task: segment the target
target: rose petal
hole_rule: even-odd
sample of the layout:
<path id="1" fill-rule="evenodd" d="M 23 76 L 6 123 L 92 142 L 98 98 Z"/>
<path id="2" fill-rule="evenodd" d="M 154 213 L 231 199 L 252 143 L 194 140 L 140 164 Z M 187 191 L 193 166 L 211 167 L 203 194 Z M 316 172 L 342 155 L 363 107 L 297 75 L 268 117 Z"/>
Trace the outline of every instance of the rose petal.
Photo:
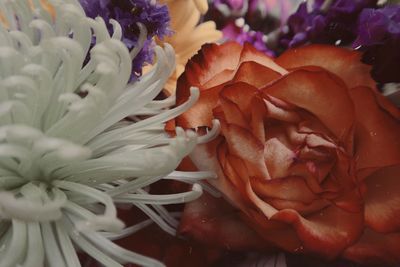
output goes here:
<path id="1" fill-rule="evenodd" d="M 251 118 L 250 122 L 251 126 L 251 130 L 253 134 L 256 138 L 262 142 L 266 141 L 265 136 L 265 132 L 264 119 L 266 112 L 266 110 L 264 102 L 260 97 L 255 97 L 252 99 L 251 106 Z"/>
<path id="2" fill-rule="evenodd" d="M 225 120 L 226 120 L 228 124 L 235 124 L 243 128 L 249 128 L 249 125 L 244 116 L 238 105 L 229 99 L 222 95 L 219 99 L 219 103 L 222 110 L 224 114 Z"/>
<path id="3" fill-rule="evenodd" d="M 346 248 L 359 238 L 363 229 L 363 213 L 350 213 L 338 208 L 334 206 L 330 206 L 319 212 L 304 218 L 295 211 L 293 210 L 282 210 L 275 214 L 271 219 L 285 222 L 292 225 L 296 231 L 298 236 L 302 242 L 305 249 L 325 257 L 325 258 L 332 259 L 336 257 Z"/>
<path id="4" fill-rule="evenodd" d="M 244 82 L 256 87 L 259 88 L 263 87 L 281 76 L 279 73 L 269 68 L 255 62 L 251 61 L 249 62 L 245 62 L 240 65 L 236 73 L 231 82 L 233 83 L 240 82 Z"/>
<path id="5" fill-rule="evenodd" d="M 264 153 L 264 159 L 267 166 L 268 171 L 272 179 L 278 179 L 285 176 L 289 175 L 289 170 L 294 161 L 296 157 L 296 154 L 282 143 L 276 138 L 271 138 L 265 142 Z"/>
<path id="6" fill-rule="evenodd" d="M 391 165 L 400 164 L 400 124 L 398 118 L 397 120 L 389 113 L 380 107 L 377 103 L 378 96 L 368 88 L 362 87 L 357 87 L 349 91 L 353 99 L 355 106 L 357 120 L 355 136 L 355 156 L 357 159 L 357 165 L 356 167 L 359 172 L 365 169 L 372 168 L 372 169 Z M 360 175 L 361 178 L 366 175 Z"/>
<path id="7" fill-rule="evenodd" d="M 270 179 L 270 174 L 269 174 L 264 161 L 264 145 L 255 137 L 254 137 L 250 131 L 234 124 L 226 125 L 222 121 L 221 125 L 222 133 L 225 137 L 228 145 L 229 152 L 236 156 L 241 158 L 245 162 L 250 177 L 254 176 L 266 179 Z"/>
<path id="8" fill-rule="evenodd" d="M 319 173 L 315 167 L 315 165 L 313 169 L 309 166 L 308 162 L 297 162 L 291 166 L 290 170 L 289 170 L 292 176 L 296 176 L 303 177 L 308 186 L 311 190 L 313 192 L 316 194 L 323 193 L 325 190 L 321 186 L 319 177 Z"/>
<path id="9" fill-rule="evenodd" d="M 389 112 L 391 116 L 393 116 L 396 120 L 400 120 L 400 109 L 395 105 L 394 105 L 392 101 L 390 101 L 388 97 L 385 97 L 379 93 L 377 94 L 376 95 L 376 99 L 381 108 L 386 111 Z"/>
<path id="10" fill-rule="evenodd" d="M 223 170 L 223 166 L 226 165 L 226 157 L 227 151 L 225 148 L 226 144 L 223 137 L 219 135 L 219 137 L 206 144 L 198 145 L 196 147 L 190 155 L 190 157 L 193 162 L 199 170 L 208 171 L 214 171 L 217 175 L 219 179 L 209 179 L 208 182 L 214 187 L 224 194 L 237 208 L 241 209 L 245 209 L 244 202 L 245 202 L 239 193 L 230 180 L 226 178 Z"/>
<path id="11" fill-rule="evenodd" d="M 269 180 L 251 179 L 251 183 L 254 190 L 262 199 L 267 198 L 273 198 L 292 201 L 297 201 L 305 203 L 309 203 L 316 199 L 317 197 L 308 187 L 304 180 L 300 177 L 291 176 L 283 178 Z"/>
<path id="12" fill-rule="evenodd" d="M 296 210 L 297 212 L 303 216 L 311 214 L 319 211 L 321 210 L 332 204 L 327 200 L 323 199 L 317 199 L 309 203 L 305 203 L 298 201 L 287 200 L 272 198 L 270 199 L 268 198 L 264 200 L 274 207 L 279 210 L 290 209 Z"/>
<path id="13" fill-rule="evenodd" d="M 301 252 L 304 248 L 297 234 L 293 228 L 289 226 L 285 223 L 279 222 L 275 220 L 266 220 L 265 215 L 257 211 L 251 210 L 250 209 L 245 211 L 247 216 L 242 216 L 244 220 L 255 229 L 262 238 L 273 244 L 277 247 L 285 249 L 286 251 L 295 252 L 293 253 Z"/>
<path id="14" fill-rule="evenodd" d="M 185 72 L 179 78 L 177 82 L 176 99 L 176 104 L 179 105 L 187 101 L 190 95 L 190 88 L 194 86 L 199 88 L 201 92 L 200 98 L 195 105 L 176 120 L 176 125 L 186 128 L 194 128 L 200 126 L 211 126 L 212 110 L 217 105 L 218 95 L 225 83 L 232 79 L 238 64 L 242 48 L 239 44 L 232 42 L 228 42 L 221 45 L 213 44 L 207 44 L 203 46 L 199 53 L 189 60 L 185 68 Z M 169 123 L 168 129 L 172 128 L 172 123 Z M 223 56 L 227 54 L 231 55 L 229 57 Z"/>
<path id="15" fill-rule="evenodd" d="M 322 147 L 336 149 L 337 147 L 337 145 L 330 141 L 318 135 L 311 133 L 312 134 L 308 134 L 305 141 L 307 145 L 308 146 L 313 148 L 318 147 Z"/>
<path id="16" fill-rule="evenodd" d="M 238 106 L 246 118 L 246 119 L 250 119 L 250 115 L 252 106 L 252 102 L 254 97 L 259 91 L 257 88 L 249 84 L 243 82 L 239 82 L 229 85 L 225 86 L 220 92 L 220 96 L 230 100 Z"/>
<path id="17" fill-rule="evenodd" d="M 202 90 L 206 90 L 209 88 L 217 86 L 223 84 L 228 82 L 226 81 L 231 81 L 235 73 L 235 71 L 233 70 L 225 70 L 217 74 L 207 82 L 201 86 Z"/>
<path id="18" fill-rule="evenodd" d="M 264 97 L 264 103 L 267 109 L 267 117 L 286 122 L 290 122 L 294 123 L 295 122 L 299 122 L 301 119 L 299 115 L 294 111 L 288 110 L 286 110 L 277 106 L 272 103 L 268 97 Z"/>
<path id="19" fill-rule="evenodd" d="M 202 126 L 206 126 L 211 127 L 213 118 L 212 110 L 217 106 L 219 92 L 222 90 L 223 86 L 217 86 L 201 92 L 199 100 L 188 110 L 184 113 L 175 119 L 175 124 L 184 128 L 194 128 Z M 187 100 L 190 94 L 184 95 L 182 91 L 177 91 L 177 105 L 181 104 Z"/>
<path id="20" fill-rule="evenodd" d="M 340 196 L 333 200 L 334 204 L 338 207 L 346 211 L 356 213 L 363 212 L 363 206 L 362 193 L 364 190 L 364 186 L 360 185 L 360 187 L 355 189 L 342 192 L 341 192 Z"/>
<path id="21" fill-rule="evenodd" d="M 225 159 L 226 160 L 224 165 L 222 165 L 222 161 L 220 156 L 219 159 L 225 175 L 228 180 L 231 181 L 235 188 L 242 196 L 244 202 L 248 199 L 245 188 L 247 183 L 249 179 L 247 172 L 247 169 L 245 165 L 241 159 L 234 156 L 230 154 L 227 154 Z"/>
<path id="22" fill-rule="evenodd" d="M 250 180 L 249 180 L 246 185 L 246 191 L 247 195 L 252 202 L 264 215 L 267 220 L 268 218 L 268 220 L 278 212 L 275 208 L 261 199 L 254 191 L 251 184 Z"/>
<path id="23" fill-rule="evenodd" d="M 354 169 L 354 160 L 352 157 L 341 150 L 337 149 L 332 153 L 336 152 L 336 163 L 334 168 L 332 169 L 331 174 L 342 190 L 345 191 L 353 190 L 359 183 L 357 181 L 356 173 Z"/>
<path id="24" fill-rule="evenodd" d="M 319 118 L 335 136 L 344 142 L 347 141 L 351 132 L 354 120 L 354 109 L 353 104 L 348 94 L 347 89 L 342 87 L 334 81 L 327 72 L 323 71 L 296 70 L 283 77 L 272 84 L 264 88 L 263 92 L 307 110 Z"/>
<path id="25" fill-rule="evenodd" d="M 263 240 L 250 228 L 244 224 L 238 215 L 238 211 L 233 208 L 221 198 L 218 199 L 213 197 L 206 193 L 204 193 L 201 198 L 186 204 L 184 212 L 181 219 L 181 223 L 178 231 L 185 236 L 189 236 L 212 246 L 219 246 L 234 250 L 253 249 L 267 248 L 267 243 Z"/>
<path id="26" fill-rule="evenodd" d="M 366 178 L 367 190 L 365 201 L 365 216 L 366 224 L 376 231 L 386 233 L 400 230 L 400 185 L 400 165 L 383 169 Z"/>
<path id="27" fill-rule="evenodd" d="M 291 143 L 286 133 L 286 128 L 291 124 L 273 120 L 275 119 L 269 120 L 268 117 L 264 120 L 265 136 L 265 140 L 269 140 L 275 138 L 277 139 L 288 148 L 293 151 L 296 151 L 299 147 Z"/>
<path id="28" fill-rule="evenodd" d="M 278 211 L 267 203 L 260 199 L 257 195 L 253 190 L 251 183 L 251 179 L 254 179 L 254 177 L 250 177 L 249 174 L 248 167 L 244 161 L 240 158 L 234 156 L 230 154 L 219 156 L 219 160 L 226 176 L 222 179 L 227 179 L 237 186 L 235 188 L 238 193 L 241 193 L 242 197 L 239 203 L 231 198 L 228 200 L 233 201 L 234 205 L 241 208 L 243 212 L 247 212 L 254 205 L 268 218 L 269 218 Z M 227 193 L 223 191 L 221 192 Z"/>
<path id="29" fill-rule="evenodd" d="M 246 193 L 245 186 L 249 178 L 246 167 L 242 160 L 228 153 L 227 143 L 221 142 L 217 148 L 217 155 L 220 166 L 223 172 L 224 176 L 220 179 L 218 184 L 222 184 L 221 181 L 223 177 L 224 183 L 227 184 L 230 182 L 233 185 L 232 188 L 237 194 L 241 194 L 241 201 L 244 205 L 248 202 L 245 201 L 248 200 Z M 244 206 L 242 205 L 237 205 L 237 207 Z M 226 196 L 229 197 L 229 195 Z"/>
<path id="30" fill-rule="evenodd" d="M 242 49 L 240 45 L 234 42 L 227 42 L 221 45 L 215 44 L 207 44 L 203 45 L 201 50 L 198 53 L 198 54 L 191 58 L 186 65 L 185 71 L 186 72 L 182 75 L 187 77 L 187 82 L 192 86 L 200 86 L 200 87 L 209 81 L 215 76 L 220 73 L 226 70 L 236 70 L 238 65 L 240 56 Z M 180 82 L 178 79 L 178 89 L 180 86 Z"/>
<path id="31" fill-rule="evenodd" d="M 375 83 L 371 77 L 370 74 L 371 67 L 362 63 L 361 60 L 361 53 L 338 47 L 325 45 L 311 45 L 288 50 L 276 59 L 276 63 L 286 69 L 300 68 L 304 66 L 319 66 L 339 76 L 346 84 L 350 88 L 358 86 L 367 86 L 371 88 L 376 88 Z"/>
<path id="32" fill-rule="evenodd" d="M 374 266 L 397 266 L 400 261 L 400 233 L 380 234 L 368 228 L 366 228 L 361 238 L 354 244 L 345 250 L 344 257 L 358 263 L 362 264 L 366 264 Z"/>
<path id="33" fill-rule="evenodd" d="M 275 62 L 274 59 L 271 58 L 264 53 L 258 50 L 253 46 L 248 43 L 245 43 L 242 51 L 240 57 L 240 63 L 251 61 L 259 64 L 269 68 L 274 71 L 282 75 L 284 75 L 288 73 L 288 71 Z"/>

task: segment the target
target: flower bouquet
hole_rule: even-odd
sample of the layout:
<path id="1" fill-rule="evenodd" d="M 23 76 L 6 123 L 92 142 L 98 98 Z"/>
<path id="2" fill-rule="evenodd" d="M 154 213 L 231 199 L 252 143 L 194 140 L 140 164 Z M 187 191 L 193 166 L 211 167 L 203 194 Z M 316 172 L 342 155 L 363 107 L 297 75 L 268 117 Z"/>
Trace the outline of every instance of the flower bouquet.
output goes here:
<path id="1" fill-rule="evenodd" d="M 136 0 L 0 0 L 0 267 L 120 267 L 124 266 L 213 267 L 335 267 L 400 266 L 400 6 L 397 1 L 353 0 Z"/>

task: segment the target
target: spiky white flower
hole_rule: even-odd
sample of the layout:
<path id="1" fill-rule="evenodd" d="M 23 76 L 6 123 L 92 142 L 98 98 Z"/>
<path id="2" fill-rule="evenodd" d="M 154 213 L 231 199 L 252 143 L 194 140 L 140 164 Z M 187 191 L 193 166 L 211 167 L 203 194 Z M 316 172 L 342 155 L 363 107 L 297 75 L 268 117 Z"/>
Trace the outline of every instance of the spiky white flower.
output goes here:
<path id="1" fill-rule="evenodd" d="M 185 104 L 169 110 L 175 101 L 174 97 L 158 101 L 152 100 L 158 95 L 173 69 L 174 54 L 170 46 L 156 47 L 157 65 L 137 82 L 129 84 L 132 58 L 136 55 L 140 46 L 129 52 L 120 40 L 122 28 L 113 20 L 114 32 L 111 38 L 102 19 L 88 19 L 76 0 L 48 0 L 56 16 L 51 16 L 41 0 L 0 0 L 0 129 L 0 267 L 22 266 L 27 267 L 51 266 L 64 267 L 80 266 L 76 252 L 78 248 L 90 255 L 105 266 L 118 266 L 130 262 L 145 266 L 163 266 L 160 262 L 120 248 L 109 240 L 128 235 L 145 226 L 147 222 L 123 229 L 124 225 L 117 217 L 116 203 L 130 203 L 138 207 L 163 229 L 173 234 L 177 221 L 161 205 L 189 201 L 201 195 L 201 186 L 194 184 L 192 191 L 174 195 L 151 195 L 146 192 L 145 187 L 161 179 L 179 179 L 183 176 L 193 183 L 200 178 L 209 176 L 209 173 L 187 173 L 173 172 L 180 160 L 190 152 L 198 142 L 206 141 L 214 135 L 216 127 L 205 136 L 199 137 L 193 132 L 176 128 L 176 137 L 171 138 L 164 133 L 164 122 L 186 111 L 198 98 L 198 90 L 192 89 L 192 95 Z M 97 44 L 89 48 L 94 36 Z"/>

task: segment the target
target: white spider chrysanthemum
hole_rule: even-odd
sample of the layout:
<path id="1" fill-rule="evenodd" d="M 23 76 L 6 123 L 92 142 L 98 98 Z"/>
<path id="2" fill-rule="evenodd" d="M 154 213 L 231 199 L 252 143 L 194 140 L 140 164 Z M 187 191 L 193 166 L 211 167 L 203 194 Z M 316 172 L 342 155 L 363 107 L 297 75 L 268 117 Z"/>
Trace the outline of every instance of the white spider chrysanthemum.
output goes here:
<path id="1" fill-rule="evenodd" d="M 170 138 L 164 131 L 164 122 L 186 111 L 197 99 L 198 91 L 193 89 L 191 98 L 183 105 L 168 110 L 175 102 L 174 97 L 158 101 L 153 100 L 159 93 L 173 70 L 174 54 L 170 46 L 156 47 L 157 65 L 137 82 L 129 83 L 132 58 L 139 52 L 140 46 L 129 52 L 120 40 L 122 28 L 113 20 L 114 32 L 111 38 L 102 19 L 88 19 L 76 0 L 48 0 L 55 12 L 54 17 L 48 13 L 48 6 L 41 6 L 42 0 L 0 0 L 0 15 L 2 23 L 0 27 L 0 267 L 34 267 L 49 266 L 64 267 L 81 266 L 76 253 L 76 248 L 83 251 L 105 266 L 120 266 L 128 262 L 146 266 L 163 266 L 160 262 L 121 248 L 110 241 L 128 235 L 145 226 L 148 222 L 123 229 L 124 225 L 117 217 L 116 203 L 129 203 L 135 205 L 166 231 L 174 234 L 177 221 L 161 205 L 191 201 L 201 194 L 201 185 L 194 184 L 192 191 L 173 195 L 151 195 L 145 190 L 147 186 L 161 179 L 180 179 L 192 183 L 204 177 L 209 177 L 211 173 L 188 173 L 174 172 L 181 159 L 193 150 L 195 144 L 205 141 L 215 135 L 216 126 L 206 136 L 199 137 L 193 132 L 177 128 L 176 137 Z M 90 47 L 94 35 L 96 40 L 94 47 Z M 91 60 L 85 61 L 89 52 Z M 146 31 L 142 27 L 142 38 Z"/>

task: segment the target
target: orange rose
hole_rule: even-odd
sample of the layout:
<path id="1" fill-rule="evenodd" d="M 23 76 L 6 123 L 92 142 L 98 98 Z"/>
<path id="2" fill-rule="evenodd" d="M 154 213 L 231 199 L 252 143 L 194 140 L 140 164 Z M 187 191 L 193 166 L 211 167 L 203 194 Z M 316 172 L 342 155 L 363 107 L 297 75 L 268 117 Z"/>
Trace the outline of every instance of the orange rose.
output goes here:
<path id="1" fill-rule="evenodd" d="M 275 60 L 259 52 L 249 45 L 243 47 L 233 43 L 228 43 L 221 45 L 207 45 L 187 64 L 185 72 L 178 81 L 177 98 L 178 105 L 186 100 L 191 86 L 199 87 L 201 93 L 198 103 L 185 113 L 169 124 L 167 128 L 177 125 L 187 128 L 210 126 L 213 117 L 221 122 L 221 134 L 216 140 L 197 149 L 190 157 L 199 169 L 213 169 L 218 175 L 218 180 L 210 181 L 240 213 L 241 221 L 230 222 L 222 218 L 226 214 L 216 211 L 215 199 L 210 202 L 208 196 L 187 206 L 181 224 L 181 232 L 202 239 L 230 246 L 226 231 L 242 235 L 239 244 L 233 240 L 234 246 L 245 247 L 245 227 L 249 226 L 263 238 L 264 242 L 294 253 L 309 253 L 329 259 L 343 257 L 360 263 L 387 264 L 400 264 L 400 111 L 377 92 L 374 83 L 369 74 L 369 67 L 360 62 L 360 55 L 355 52 L 331 46 L 316 45 L 290 50 Z M 249 232 L 249 242 L 254 242 L 253 233 Z"/>

